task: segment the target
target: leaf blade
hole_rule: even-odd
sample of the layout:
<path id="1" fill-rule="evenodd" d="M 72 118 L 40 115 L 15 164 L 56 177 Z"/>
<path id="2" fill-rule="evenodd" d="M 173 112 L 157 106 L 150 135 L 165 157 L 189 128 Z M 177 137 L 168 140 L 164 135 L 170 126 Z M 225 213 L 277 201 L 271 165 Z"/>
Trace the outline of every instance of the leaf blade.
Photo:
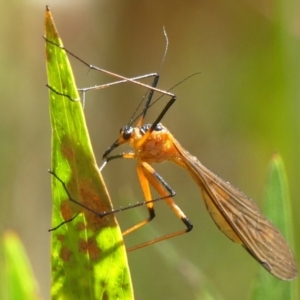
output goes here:
<path id="1" fill-rule="evenodd" d="M 55 226 L 79 213 L 75 219 L 53 231 L 52 246 L 52 299 L 103 299 L 107 297 L 117 299 L 133 299 L 133 295 L 129 273 L 126 254 L 120 230 L 114 215 L 101 218 L 77 205 L 70 202 L 61 183 L 53 178 L 52 185 L 54 203 L 52 225 Z M 54 90 L 50 90 L 50 110 L 52 129 L 52 169 L 66 184 L 68 191 L 76 201 L 98 212 L 111 211 L 111 204 L 101 175 L 98 169 L 88 134 L 80 101 L 75 102 L 60 94 L 68 95 L 73 99 L 79 99 L 79 97 L 69 61 L 65 52 L 54 44 L 62 46 L 62 42 L 55 27 L 50 10 L 47 6 L 45 17 L 45 38 L 55 44 L 46 43 L 46 53 L 48 84 Z"/>
<path id="2" fill-rule="evenodd" d="M 274 222 L 280 231 L 286 238 L 292 248 L 293 242 L 293 232 L 291 208 L 290 197 L 289 197 L 287 177 L 285 170 L 283 161 L 279 154 L 274 154 L 269 165 L 267 181 L 265 191 L 265 195 L 263 201 L 264 205 L 263 210 L 266 216 Z M 255 300 L 270 299 L 297 299 L 296 281 L 293 282 L 289 281 L 281 281 L 269 275 L 262 269 L 259 272 L 257 277 L 253 284 L 251 295 L 251 299 Z"/>

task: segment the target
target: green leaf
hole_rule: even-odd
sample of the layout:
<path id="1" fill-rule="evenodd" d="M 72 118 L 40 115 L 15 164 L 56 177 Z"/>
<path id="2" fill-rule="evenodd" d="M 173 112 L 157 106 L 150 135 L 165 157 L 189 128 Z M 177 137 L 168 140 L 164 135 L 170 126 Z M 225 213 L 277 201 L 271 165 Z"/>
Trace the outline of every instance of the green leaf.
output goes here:
<path id="1" fill-rule="evenodd" d="M 41 299 L 38 294 L 38 287 L 33 275 L 29 262 L 22 244 L 18 237 L 14 232 L 10 231 L 6 231 L 2 236 L 1 247 L 1 276 L 0 274 L 1 282 L 0 295 L 1 299 L 6 300 L 11 300 L 18 299 L 27 300 Z"/>
<path id="2" fill-rule="evenodd" d="M 274 154 L 270 163 L 269 167 L 264 199 L 263 200 L 264 206 L 263 210 L 268 219 L 272 221 L 288 241 L 291 248 L 293 244 L 293 233 L 292 218 L 290 202 L 287 179 L 283 161 L 279 154 Z M 282 281 L 270 275 L 261 267 L 259 273 L 253 285 L 253 289 L 251 299 L 256 300 L 261 300 L 270 299 L 274 300 L 289 299 L 297 299 L 296 281 Z"/>
<path id="3" fill-rule="evenodd" d="M 132 287 L 128 267 L 126 252 L 120 230 L 114 215 L 109 215 L 102 218 L 76 204 L 71 202 L 63 186 L 56 178 L 52 177 L 53 211 L 52 226 L 54 227 L 70 219 L 79 213 L 77 217 L 52 232 L 52 299 L 133 299 Z M 65 184 L 69 193 L 73 199 L 97 212 L 111 211 L 112 206 L 96 162 L 92 149 L 80 101 L 70 101 L 79 97 L 72 72 L 66 53 L 61 47 L 63 46 L 53 21 L 50 10 L 47 6 L 45 18 L 46 57 L 50 102 L 50 109 L 52 132 L 52 169 L 55 173 Z"/>

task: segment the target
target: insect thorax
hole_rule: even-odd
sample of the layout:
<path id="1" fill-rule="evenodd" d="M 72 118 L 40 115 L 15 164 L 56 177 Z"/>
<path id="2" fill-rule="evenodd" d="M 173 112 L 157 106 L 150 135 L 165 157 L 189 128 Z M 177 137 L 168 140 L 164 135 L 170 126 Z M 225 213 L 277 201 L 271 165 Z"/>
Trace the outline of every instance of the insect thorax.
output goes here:
<path id="1" fill-rule="evenodd" d="M 159 163 L 164 161 L 169 160 L 175 156 L 177 152 L 173 144 L 170 132 L 160 122 L 156 127 L 142 144 L 138 146 L 138 141 L 142 139 L 147 133 L 151 128 L 152 124 L 146 124 L 142 126 L 134 128 L 134 134 L 130 143 L 135 150 L 138 159 L 150 163 Z"/>

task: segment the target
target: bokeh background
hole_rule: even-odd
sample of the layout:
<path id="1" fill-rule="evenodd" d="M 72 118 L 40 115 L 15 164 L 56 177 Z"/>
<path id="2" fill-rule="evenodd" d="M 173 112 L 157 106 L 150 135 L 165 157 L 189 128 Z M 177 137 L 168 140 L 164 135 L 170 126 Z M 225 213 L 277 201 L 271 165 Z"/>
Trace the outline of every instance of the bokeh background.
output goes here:
<path id="1" fill-rule="evenodd" d="M 164 123 L 186 149 L 195 155 L 209 168 L 238 187 L 261 205 L 268 164 L 273 152 L 278 150 L 285 162 L 289 181 L 295 227 L 296 249 L 300 247 L 299 231 L 300 109 L 300 3 L 296 1 L 219 1 L 137 1 L 93 1 L 30 0 L 24 1 L 2 1 L 0 5 L 0 45 L 1 87 L 0 132 L 1 136 L 0 159 L 0 209 L 1 229 L 11 228 L 18 232 L 25 246 L 44 299 L 50 299 L 50 235 L 47 231 L 51 223 L 51 201 L 50 178 L 46 170 L 50 167 L 51 132 L 49 118 L 44 55 L 43 24 L 45 5 L 50 5 L 57 26 L 66 47 L 88 62 L 129 77 L 158 71 L 161 76 L 159 88 L 168 89 L 193 73 L 201 72 L 173 89 L 179 99 L 164 118 Z M 207 213 L 198 188 L 186 172 L 166 162 L 156 168 L 177 193 L 176 201 L 193 223 L 195 228 L 191 233 L 129 254 L 129 259 L 136 299 L 201 299 L 201 288 L 206 286 L 225 299 L 245 299 L 251 288 L 251 282 L 260 266 L 240 247 L 232 243 L 217 229 Z M 102 152 L 117 138 L 120 127 L 127 123 L 146 90 L 131 84 L 124 84 L 88 94 L 85 111 L 95 153 L 100 163 Z M 135 163 L 131 161 L 115 161 L 106 167 L 103 174 L 115 207 L 127 205 L 143 199 L 135 171 Z M 179 229 L 183 226 L 164 203 L 157 203 L 157 219 L 149 225 L 125 239 L 127 246 L 133 245 Z M 108 76 L 90 71 L 77 61 L 72 60 L 78 87 L 85 87 L 112 81 Z M 147 215 L 144 208 L 120 213 L 117 217 L 124 230 Z M 160 69 L 165 43 L 162 27 L 166 28 L 170 44 L 166 59 Z M 167 99 L 163 98 L 149 113 L 147 121 L 152 122 Z"/>

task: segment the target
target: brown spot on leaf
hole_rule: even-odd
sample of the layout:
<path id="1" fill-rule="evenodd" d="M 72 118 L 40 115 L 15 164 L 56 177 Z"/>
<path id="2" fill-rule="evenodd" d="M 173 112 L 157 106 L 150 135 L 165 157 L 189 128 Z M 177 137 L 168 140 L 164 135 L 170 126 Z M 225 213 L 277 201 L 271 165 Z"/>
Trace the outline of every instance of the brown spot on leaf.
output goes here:
<path id="1" fill-rule="evenodd" d="M 73 217 L 73 213 L 71 208 L 69 200 L 64 200 L 66 201 L 61 202 L 60 211 L 62 216 L 65 221 L 69 220 Z"/>
<path id="2" fill-rule="evenodd" d="M 88 207 L 96 213 L 85 211 L 86 218 L 87 220 L 88 228 L 92 230 L 92 231 L 96 231 L 105 226 L 107 221 L 106 222 L 105 218 L 101 218 L 97 213 L 101 213 L 105 211 L 110 210 L 110 208 L 106 206 L 96 193 L 93 190 L 89 185 L 87 181 L 86 183 L 82 182 L 84 183 L 80 186 L 80 193 L 82 201 L 82 204 Z"/>
<path id="3" fill-rule="evenodd" d="M 93 213 L 89 212 L 87 213 L 86 214 L 87 224 L 88 228 L 95 232 L 106 226 L 107 222 L 105 218 L 101 218 L 97 215 Z"/>
<path id="4" fill-rule="evenodd" d="M 79 222 L 77 225 L 77 229 L 78 231 L 82 231 L 86 229 L 86 225 L 82 222 Z"/>
<path id="5" fill-rule="evenodd" d="M 57 236 L 58 241 L 63 242 L 65 241 L 65 235 L 60 234 L 58 235 Z"/>
<path id="6" fill-rule="evenodd" d="M 74 153 L 74 149 L 70 147 L 69 147 L 67 143 L 62 143 L 61 150 L 62 153 L 67 160 L 69 160 L 73 159 L 75 155 Z"/>
<path id="7" fill-rule="evenodd" d="M 78 248 L 79 252 L 86 253 L 88 248 L 88 242 L 85 240 L 81 238 L 81 239 L 78 240 Z"/>
<path id="8" fill-rule="evenodd" d="M 66 261 L 70 261 L 70 260 L 72 253 L 66 246 L 62 246 L 60 253 L 60 257 L 63 261 L 68 262 Z"/>
<path id="9" fill-rule="evenodd" d="M 108 295 L 106 291 L 105 290 L 102 296 L 102 299 L 105 300 L 109 299 Z"/>
<path id="10" fill-rule="evenodd" d="M 89 255 L 90 259 L 94 261 L 99 259 L 100 257 L 101 251 L 97 245 L 96 240 L 93 238 L 89 238 L 88 243 L 88 250 L 87 248 Z"/>
<path id="11" fill-rule="evenodd" d="M 52 53 L 48 47 L 47 46 L 46 44 L 46 52 L 45 50 L 46 58 L 46 59 L 49 63 L 51 61 L 52 57 Z"/>
<path id="12" fill-rule="evenodd" d="M 83 239 L 79 239 L 78 246 L 79 252 L 86 253 L 88 253 L 90 258 L 90 259 L 94 261 L 99 259 L 100 258 L 101 250 L 100 250 L 94 237 L 90 238 L 86 241 Z"/>
<path id="13" fill-rule="evenodd" d="M 129 289 L 129 285 L 126 283 L 122 283 L 124 284 L 121 284 L 122 289 L 124 290 L 128 290 Z"/>
<path id="14" fill-rule="evenodd" d="M 105 281 L 101 281 L 101 283 L 100 283 L 103 290 L 106 288 L 106 282 Z"/>

